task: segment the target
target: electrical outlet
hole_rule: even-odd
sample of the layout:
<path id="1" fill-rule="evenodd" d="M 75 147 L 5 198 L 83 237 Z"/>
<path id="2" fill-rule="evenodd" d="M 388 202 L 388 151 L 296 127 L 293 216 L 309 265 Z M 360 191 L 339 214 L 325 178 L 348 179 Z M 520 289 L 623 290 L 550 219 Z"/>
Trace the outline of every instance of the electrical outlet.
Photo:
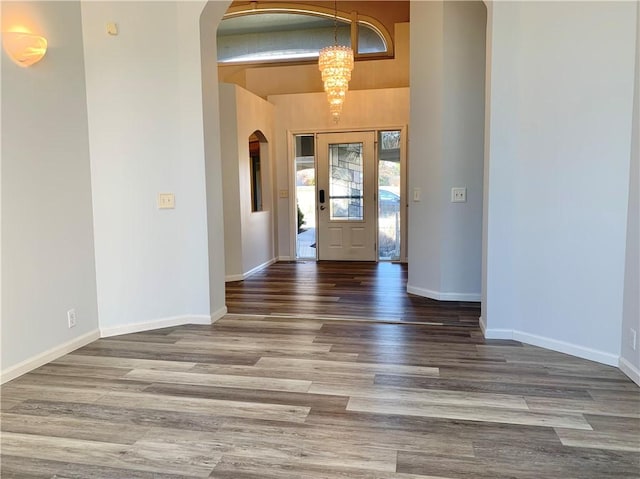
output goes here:
<path id="1" fill-rule="evenodd" d="M 632 348 L 635 351 L 637 348 L 637 331 L 632 328 L 630 328 L 630 340 Z"/>
<path id="2" fill-rule="evenodd" d="M 68 325 L 69 328 L 72 328 L 76 326 L 76 319 L 77 321 L 76 313 L 75 309 L 71 309 L 67 311 Z"/>

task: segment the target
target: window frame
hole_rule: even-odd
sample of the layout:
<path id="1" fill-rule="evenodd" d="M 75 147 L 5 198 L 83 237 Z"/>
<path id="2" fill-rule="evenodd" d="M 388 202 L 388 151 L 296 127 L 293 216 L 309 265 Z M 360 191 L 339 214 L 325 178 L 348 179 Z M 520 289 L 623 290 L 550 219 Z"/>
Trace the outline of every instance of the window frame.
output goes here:
<path id="1" fill-rule="evenodd" d="M 250 184 L 251 206 L 251 213 L 259 213 L 265 211 L 264 207 L 262 165 L 262 142 L 259 138 L 253 139 L 254 133 L 249 139 L 249 168 Z M 252 150 L 252 144 L 257 144 L 257 148 Z"/>
<path id="2" fill-rule="evenodd" d="M 338 10 L 337 15 L 338 21 L 350 24 L 350 45 L 354 52 L 354 60 L 381 59 L 394 58 L 394 45 L 392 36 L 382 23 L 372 17 L 360 15 L 355 11 L 350 13 Z M 250 15 L 257 15 L 267 13 L 283 13 L 307 15 L 333 19 L 336 15 L 335 10 L 321 6 L 289 3 L 273 3 L 269 2 L 263 3 L 253 2 L 249 4 L 229 7 L 222 19 L 233 18 Z M 379 36 L 386 46 L 386 52 L 358 53 L 358 46 L 359 36 L 358 31 L 360 23 L 371 29 Z M 317 58 L 310 59 L 277 59 L 242 61 L 232 61 L 218 62 L 219 66 L 240 65 L 257 65 L 280 64 L 284 63 L 293 64 L 317 63 Z"/>

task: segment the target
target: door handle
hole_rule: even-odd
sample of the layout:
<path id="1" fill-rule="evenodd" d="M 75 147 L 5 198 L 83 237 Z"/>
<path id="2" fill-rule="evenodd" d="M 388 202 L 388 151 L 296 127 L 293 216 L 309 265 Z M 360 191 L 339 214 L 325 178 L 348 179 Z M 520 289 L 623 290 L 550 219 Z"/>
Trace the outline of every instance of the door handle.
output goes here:
<path id="1" fill-rule="evenodd" d="M 325 201 L 325 193 L 324 189 L 320 189 L 322 190 L 319 190 L 319 201 L 320 203 L 324 203 Z"/>
<path id="2" fill-rule="evenodd" d="M 320 210 L 325 210 L 326 207 L 323 205 L 321 205 L 320 208 Z"/>

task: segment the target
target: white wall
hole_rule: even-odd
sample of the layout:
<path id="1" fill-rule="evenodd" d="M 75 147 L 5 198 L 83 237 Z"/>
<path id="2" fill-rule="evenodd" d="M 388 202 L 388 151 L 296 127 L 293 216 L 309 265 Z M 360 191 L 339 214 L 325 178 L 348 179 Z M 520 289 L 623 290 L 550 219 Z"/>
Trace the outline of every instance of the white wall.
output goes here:
<path id="1" fill-rule="evenodd" d="M 444 2 L 411 2 L 411 17 L 414 28 L 410 28 L 410 69 L 411 83 L 410 100 L 410 142 L 408 164 L 408 202 L 408 254 L 409 270 L 408 283 L 411 292 L 437 297 L 440 290 L 441 260 L 442 189 L 442 173 L 444 80 L 443 75 L 444 51 Z M 420 203 L 413 201 L 417 189 L 420 196 Z"/>
<path id="2" fill-rule="evenodd" d="M 107 334 L 178 322 L 208 322 L 216 310 L 210 306 L 204 145 L 202 119 L 202 101 L 199 16 L 204 4 L 200 2 L 87 2 L 82 4 L 82 23 L 84 35 L 93 199 L 99 313 L 101 330 Z M 158 210 L 157 195 L 161 192 L 175 193 L 176 207 L 172 210 Z M 107 22 L 116 22 L 120 31 L 117 36 L 108 35 L 104 29 Z"/>
<path id="3" fill-rule="evenodd" d="M 621 368 L 640 385 L 640 335 L 640 292 L 640 169 L 640 28 L 640 7 L 637 11 L 636 34 L 635 81 L 633 108 L 632 137 L 627 225 L 625 273 L 621 351 Z M 636 330 L 636 348 L 634 351 L 631 329 Z"/>
<path id="4" fill-rule="evenodd" d="M 1 346 L 2 380 L 7 380 L 96 338 L 98 326 L 89 162 L 89 149 L 82 38 L 79 2 L 2 2 L 2 31 L 17 25 L 24 25 L 49 39 L 49 49 L 44 59 L 30 68 L 19 68 L 2 52 L 2 152 L 2 303 Z M 76 308 L 77 326 L 70 330 L 67 325 L 67 309 Z"/>
<path id="5" fill-rule="evenodd" d="M 515 240 L 508 220 L 515 216 L 514 209 L 515 185 L 511 181 L 518 166 L 512 161 L 490 161 L 493 156 L 507 159 L 515 157 L 515 146 L 516 138 L 511 132 L 512 123 L 516 121 L 517 100 L 513 86 L 517 84 L 517 73 L 509 61 L 494 62 L 493 57 L 514 59 L 511 51 L 519 27 L 516 13 L 518 6 L 515 2 L 506 2 L 496 9 L 496 2 L 488 2 L 487 31 L 487 63 L 485 97 L 485 149 L 483 201 L 483 262 L 481 327 L 485 329 L 490 306 L 492 319 L 491 327 L 495 330 L 504 329 L 509 334 L 510 322 L 516 320 L 510 316 L 521 298 L 516 296 L 515 284 L 505 280 L 494 282 L 488 278 L 510 278 L 515 274 L 513 269 Z M 501 238 L 499 248 L 489 247 L 497 237 Z M 500 26 L 497 30 L 493 28 L 494 23 Z M 495 182 L 500 188 L 492 188 Z"/>
<path id="6" fill-rule="evenodd" d="M 620 345 L 625 255 L 634 70 L 636 2 L 494 2 L 491 9 L 492 38 L 488 48 L 492 72 L 489 92 L 490 122 L 486 184 L 488 188 L 486 255 L 486 301 L 483 312 L 487 337 L 511 337 L 617 366 Z"/>
<path id="7" fill-rule="evenodd" d="M 293 166 L 290 162 L 289 149 L 290 136 L 294 133 L 313 133 L 323 131 L 347 131 L 354 129 L 398 128 L 407 125 L 409 116 L 409 88 L 393 88 L 389 89 L 348 91 L 339 123 L 335 124 L 330 115 L 325 93 L 312 93 L 268 96 L 268 100 L 275 105 L 275 114 L 276 190 L 287 190 L 289 198 L 277 198 L 277 254 L 280 259 L 295 259 L 295 247 L 291 225 L 297 230 L 297 217 L 292 215 L 296 210 L 293 177 L 292 179 Z"/>
<path id="8" fill-rule="evenodd" d="M 462 2 L 411 2 L 411 22 L 421 28 L 411 28 L 411 110 L 409 162 L 409 267 L 408 292 L 436 299 L 480 301 L 481 288 L 484 116 L 485 43 L 486 9 L 481 1 Z M 467 203 L 451 203 L 451 187 L 467 187 Z M 420 202 L 413 201 L 414 189 L 420 189 Z"/>
<path id="9" fill-rule="evenodd" d="M 444 7 L 444 83 L 442 188 L 443 220 L 442 227 L 441 282 L 440 291 L 461 293 L 470 296 L 476 301 L 480 300 L 481 283 L 483 171 L 484 155 L 484 99 L 486 23 L 486 8 L 482 1 L 446 1 Z M 467 203 L 451 203 L 451 187 L 466 187 Z"/>
<path id="10" fill-rule="evenodd" d="M 218 74 L 216 37 L 218 25 L 231 2 L 227 1 L 208 1 L 202 11 L 199 22 L 200 38 L 201 72 L 200 77 L 193 78 L 200 81 L 202 117 L 204 130 L 206 201 L 208 232 L 209 298 L 212 316 L 216 317 L 226 312 L 225 301 L 225 258 L 222 174 L 220 113 L 218 91 Z M 197 26 L 188 28 L 190 32 L 199 30 Z"/>
<path id="11" fill-rule="evenodd" d="M 221 138 L 224 210 L 225 246 L 225 273 L 227 281 L 239 281 L 257 268 L 274 261 L 273 220 L 272 165 L 274 138 L 273 130 L 274 112 L 273 105 L 241 87 L 230 84 L 220 84 L 219 89 L 220 98 Z M 268 142 L 261 147 L 261 166 L 263 190 L 263 212 L 252 212 L 250 163 L 249 156 L 249 137 L 256 131 L 261 131 Z"/>

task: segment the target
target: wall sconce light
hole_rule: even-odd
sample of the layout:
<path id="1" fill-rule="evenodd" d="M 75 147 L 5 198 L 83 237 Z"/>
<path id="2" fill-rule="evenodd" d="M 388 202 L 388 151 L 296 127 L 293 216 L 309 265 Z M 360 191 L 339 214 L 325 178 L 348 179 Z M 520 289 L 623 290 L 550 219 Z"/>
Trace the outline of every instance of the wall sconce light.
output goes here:
<path id="1" fill-rule="evenodd" d="M 11 31 L 2 33 L 3 48 L 10 58 L 18 65 L 22 67 L 28 67 L 38 62 L 43 58 L 47 50 L 47 40 L 41 36 L 25 32 L 19 32 Z"/>

